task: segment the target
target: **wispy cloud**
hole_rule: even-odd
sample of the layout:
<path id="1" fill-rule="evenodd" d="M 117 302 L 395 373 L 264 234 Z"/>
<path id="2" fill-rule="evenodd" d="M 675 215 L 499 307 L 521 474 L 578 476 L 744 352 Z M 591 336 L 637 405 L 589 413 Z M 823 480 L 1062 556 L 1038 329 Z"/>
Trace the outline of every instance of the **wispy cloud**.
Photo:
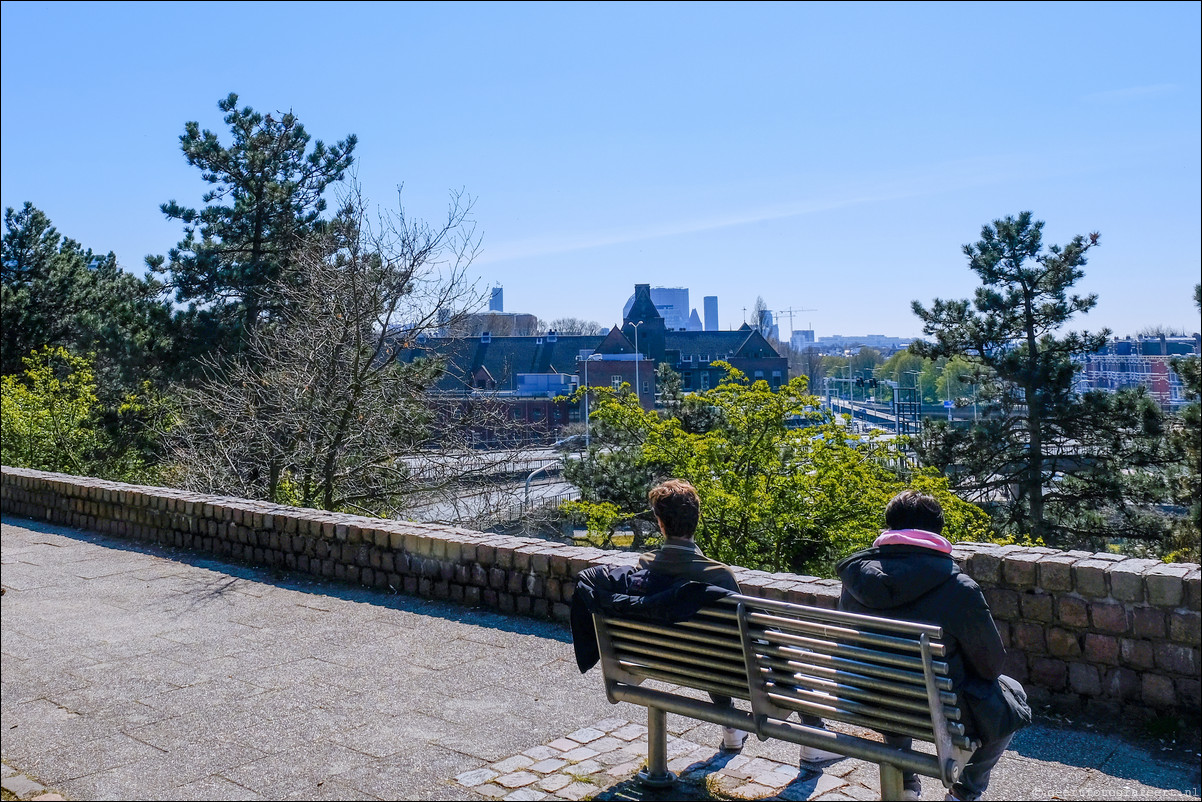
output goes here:
<path id="1" fill-rule="evenodd" d="M 1115 103 L 1168 94 L 1173 92 L 1178 88 L 1178 84 L 1168 83 L 1163 83 L 1095 92 L 1084 95 L 1082 99 L 1087 102 L 1100 103 Z"/>
<path id="2" fill-rule="evenodd" d="M 479 265 L 568 253 L 602 247 L 620 245 L 798 217 L 859 205 L 900 200 L 979 186 L 1014 177 L 1013 168 L 1002 159 L 992 159 L 934 165 L 869 186 L 795 201 L 726 212 L 692 219 L 668 221 L 581 232 L 573 232 L 508 241 L 487 248 L 475 264 Z"/>

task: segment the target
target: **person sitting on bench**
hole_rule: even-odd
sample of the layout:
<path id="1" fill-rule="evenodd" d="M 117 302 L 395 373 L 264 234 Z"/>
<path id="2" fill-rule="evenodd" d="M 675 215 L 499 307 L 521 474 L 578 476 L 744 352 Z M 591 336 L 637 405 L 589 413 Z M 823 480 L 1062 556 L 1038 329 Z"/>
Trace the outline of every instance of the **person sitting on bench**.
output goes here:
<path id="1" fill-rule="evenodd" d="M 700 500 L 696 490 L 689 482 L 673 478 L 656 486 L 649 492 L 649 500 L 664 539 L 664 545 L 656 551 L 645 553 L 640 558 L 638 567 L 652 573 L 714 585 L 739 594 L 740 587 L 730 566 L 706 557 L 693 540 L 700 518 Z M 800 750 L 800 762 L 811 764 L 841 759 L 844 755 L 803 745 Z M 722 748 L 729 751 L 741 750 L 748 736 L 747 732 L 731 727 L 723 727 Z M 822 718 L 803 714 L 802 723 L 807 726 L 824 728 Z M 712 701 L 719 705 L 732 705 L 732 698 L 710 693 Z"/>
<path id="2" fill-rule="evenodd" d="M 960 571 L 951 556 L 951 543 L 941 536 L 945 519 L 937 499 L 909 489 L 895 496 L 885 507 L 886 530 L 874 542 L 873 547 L 847 557 L 836 566 L 843 585 L 839 606 L 844 611 L 938 625 L 942 628 L 948 649 L 949 676 L 971 715 L 970 734 L 982 741 L 945 799 L 952 800 L 977 800 L 987 789 L 990 772 L 1005 751 L 1015 729 L 1031 719 L 1021 685 L 1002 674 L 1006 652 L 982 591 L 973 579 Z M 918 800 L 922 788 L 918 774 L 903 773 L 904 798 Z M 909 749 L 912 739 L 883 732 L 885 743 Z"/>

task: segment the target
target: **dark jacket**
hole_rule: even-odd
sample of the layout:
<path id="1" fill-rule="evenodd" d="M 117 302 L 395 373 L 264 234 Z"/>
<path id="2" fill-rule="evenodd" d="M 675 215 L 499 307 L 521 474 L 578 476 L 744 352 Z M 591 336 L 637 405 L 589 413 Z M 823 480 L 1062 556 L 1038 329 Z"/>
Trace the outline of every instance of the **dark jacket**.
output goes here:
<path id="1" fill-rule="evenodd" d="M 695 581 L 724 588 L 734 593 L 740 593 L 739 586 L 730 567 L 720 562 L 707 558 L 695 544 L 686 545 L 670 543 L 655 551 L 644 553 L 639 560 L 639 567 L 658 575 Z"/>
<path id="2" fill-rule="evenodd" d="M 932 624 L 943 627 L 950 676 L 956 689 L 972 698 L 987 693 L 1004 669 L 1005 650 L 982 591 L 972 578 L 961 572 L 950 555 L 919 546 L 887 545 L 858 552 L 841 561 L 836 569 L 843 586 L 839 607 L 845 611 Z"/>
<path id="3" fill-rule="evenodd" d="M 692 580 L 625 566 L 615 568 L 597 566 L 582 571 L 577 578 L 570 611 L 570 622 L 575 656 L 581 673 L 587 672 L 600 659 L 592 613 L 598 613 L 659 623 L 673 623 L 689 619 L 702 607 L 731 594 L 728 589 Z"/>

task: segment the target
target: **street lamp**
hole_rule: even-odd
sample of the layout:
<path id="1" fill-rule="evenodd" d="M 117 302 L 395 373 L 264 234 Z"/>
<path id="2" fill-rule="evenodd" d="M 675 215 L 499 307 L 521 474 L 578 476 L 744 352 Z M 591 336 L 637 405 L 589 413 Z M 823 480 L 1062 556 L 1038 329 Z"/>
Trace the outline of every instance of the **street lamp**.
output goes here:
<path id="1" fill-rule="evenodd" d="M 585 444 L 587 450 L 590 445 L 590 419 L 589 404 L 590 388 L 588 380 L 588 362 L 601 359 L 601 354 L 590 354 L 583 359 L 584 365 L 584 376 L 585 392 L 584 396 L 585 408 L 586 437 Z"/>
<path id="2" fill-rule="evenodd" d="M 635 339 L 634 343 L 636 351 L 635 354 L 635 386 L 636 398 L 641 409 L 641 386 L 639 382 L 639 364 L 641 360 L 638 345 L 638 327 L 647 321 L 640 321 L 631 325 L 634 330 L 634 335 Z"/>

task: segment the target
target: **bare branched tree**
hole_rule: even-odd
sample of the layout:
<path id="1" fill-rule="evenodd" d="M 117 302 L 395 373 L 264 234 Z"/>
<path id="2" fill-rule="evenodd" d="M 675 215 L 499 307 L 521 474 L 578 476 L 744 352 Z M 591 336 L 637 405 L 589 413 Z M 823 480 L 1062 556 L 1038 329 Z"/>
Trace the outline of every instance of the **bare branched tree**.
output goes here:
<path id="1" fill-rule="evenodd" d="M 206 363 L 207 379 L 196 388 L 182 391 L 184 402 L 180 423 L 167 434 L 180 485 L 195 489 L 327 509 L 355 510 L 371 514 L 394 514 L 414 488 L 415 458 L 432 440 L 434 426 L 447 423 L 427 394 L 440 372 L 436 360 L 400 361 L 394 356 L 448 322 L 448 310 L 472 309 L 480 300 L 466 273 L 479 248 L 469 196 L 452 192 L 445 220 L 436 226 L 408 218 L 402 207 L 396 214 L 381 214 L 373 227 L 366 202 L 354 189 L 320 238 L 298 245 L 296 273 L 273 286 L 286 312 L 271 325 L 257 328 L 242 354 Z"/>
<path id="2" fill-rule="evenodd" d="M 571 317 L 561 317 L 540 325 L 543 331 L 553 331 L 561 335 L 594 335 L 607 333 L 608 329 L 595 321 Z"/>

